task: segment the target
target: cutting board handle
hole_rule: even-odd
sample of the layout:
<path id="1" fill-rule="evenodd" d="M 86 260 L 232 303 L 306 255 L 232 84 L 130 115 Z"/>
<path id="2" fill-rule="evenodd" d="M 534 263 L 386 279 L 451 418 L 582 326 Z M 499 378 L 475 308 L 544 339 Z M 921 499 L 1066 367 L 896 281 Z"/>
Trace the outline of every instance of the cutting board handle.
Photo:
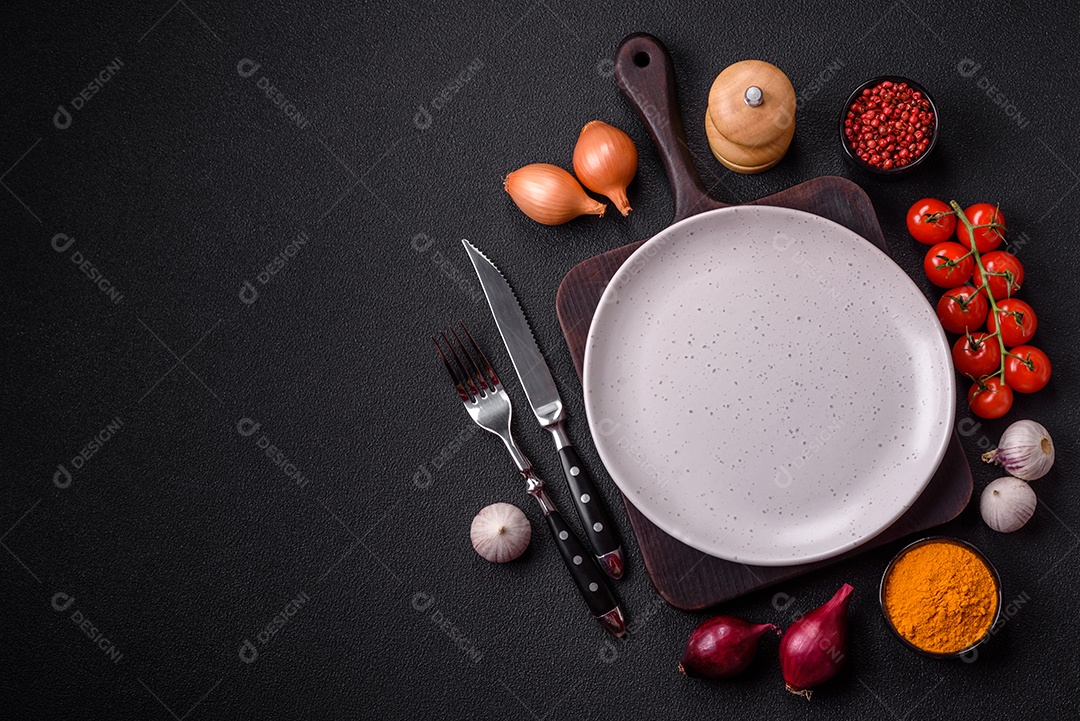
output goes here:
<path id="1" fill-rule="evenodd" d="M 687 144 L 678 103 L 673 63 L 667 49 L 659 39 L 647 33 L 635 33 L 624 38 L 616 49 L 614 61 L 614 73 L 619 87 L 646 128 L 658 151 L 666 171 L 674 199 L 674 222 L 701 212 L 726 205 L 712 199 L 708 194 L 697 171 Z"/>

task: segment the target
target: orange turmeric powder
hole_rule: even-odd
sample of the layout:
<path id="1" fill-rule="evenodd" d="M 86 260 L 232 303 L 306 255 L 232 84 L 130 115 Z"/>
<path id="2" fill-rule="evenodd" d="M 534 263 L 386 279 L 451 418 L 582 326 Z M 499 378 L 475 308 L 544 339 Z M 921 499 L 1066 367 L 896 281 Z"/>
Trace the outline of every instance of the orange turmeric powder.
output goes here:
<path id="1" fill-rule="evenodd" d="M 912 548 L 895 561 L 886 579 L 884 591 L 884 609 L 893 626 L 902 637 L 917 647 L 931 653 L 948 654 L 962 651 L 981 639 L 993 624 L 998 606 L 998 590 L 994 576 L 982 559 L 966 546 L 946 541 L 933 541 Z"/>

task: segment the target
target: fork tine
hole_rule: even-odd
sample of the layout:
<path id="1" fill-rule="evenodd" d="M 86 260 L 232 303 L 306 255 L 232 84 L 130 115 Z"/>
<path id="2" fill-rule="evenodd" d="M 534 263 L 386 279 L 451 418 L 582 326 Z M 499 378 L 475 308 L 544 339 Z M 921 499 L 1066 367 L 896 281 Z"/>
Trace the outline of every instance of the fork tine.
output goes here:
<path id="1" fill-rule="evenodd" d="M 470 400 L 473 401 L 477 400 L 481 394 L 480 390 L 475 383 L 475 380 L 465 366 L 453 345 L 444 333 L 441 333 L 442 339 L 447 346 L 458 368 L 461 372 L 461 376 L 465 380 L 462 382 L 466 385 L 471 396 Z M 465 352 L 463 346 L 461 351 Z"/>
<path id="2" fill-rule="evenodd" d="M 446 369 L 450 375 L 454 383 L 456 389 L 463 402 L 471 402 L 471 398 L 459 377 L 450 364 L 437 339 L 432 336 L 432 340 L 443 363 Z M 445 342 L 445 335 L 443 337 Z"/>
<path id="3" fill-rule="evenodd" d="M 488 390 L 489 384 L 480 366 L 454 329 L 451 327 L 451 332 L 458 343 L 462 353 L 467 357 L 470 365 L 474 372 L 470 376 L 476 384 L 485 392 Z M 474 341 L 473 346 L 482 358 L 483 357 Z M 461 328 L 465 329 L 463 323 Z"/>
<path id="4" fill-rule="evenodd" d="M 461 322 L 461 327 L 476 353 L 480 358 L 493 386 L 497 389 L 501 387 L 500 382 L 492 366 L 469 332 L 466 326 Z"/>

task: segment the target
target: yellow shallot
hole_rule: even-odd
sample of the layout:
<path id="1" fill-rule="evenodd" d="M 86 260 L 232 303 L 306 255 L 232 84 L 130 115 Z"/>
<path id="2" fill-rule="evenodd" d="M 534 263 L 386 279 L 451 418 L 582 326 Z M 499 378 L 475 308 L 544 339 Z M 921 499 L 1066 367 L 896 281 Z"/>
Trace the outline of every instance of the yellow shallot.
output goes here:
<path id="1" fill-rule="evenodd" d="M 559 225 L 584 214 L 603 216 L 606 206 L 587 195 L 579 183 L 568 171 L 550 164 L 534 163 L 523 167 L 509 174 L 504 181 L 504 187 L 519 208 L 528 216 L 539 223 L 547 225 Z"/>
<path id="2" fill-rule="evenodd" d="M 631 138 L 624 132 L 599 120 L 593 120 L 583 127 L 574 150 L 573 165 L 577 177 L 586 188 L 608 197 L 625 217 L 632 210 L 625 191 L 637 172 L 638 154 Z"/>

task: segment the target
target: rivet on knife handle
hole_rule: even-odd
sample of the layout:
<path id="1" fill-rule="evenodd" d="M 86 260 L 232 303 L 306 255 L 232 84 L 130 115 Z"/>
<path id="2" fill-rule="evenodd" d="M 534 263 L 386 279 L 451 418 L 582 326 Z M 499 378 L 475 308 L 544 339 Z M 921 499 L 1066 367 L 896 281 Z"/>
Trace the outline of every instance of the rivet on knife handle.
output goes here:
<path id="1" fill-rule="evenodd" d="M 613 578 L 618 579 L 622 576 L 624 567 L 621 545 L 603 501 L 596 488 L 589 474 L 572 445 L 567 442 L 558 449 L 563 471 L 579 517 L 598 562 L 605 572 Z M 555 434 L 557 446 L 566 434 Z"/>

